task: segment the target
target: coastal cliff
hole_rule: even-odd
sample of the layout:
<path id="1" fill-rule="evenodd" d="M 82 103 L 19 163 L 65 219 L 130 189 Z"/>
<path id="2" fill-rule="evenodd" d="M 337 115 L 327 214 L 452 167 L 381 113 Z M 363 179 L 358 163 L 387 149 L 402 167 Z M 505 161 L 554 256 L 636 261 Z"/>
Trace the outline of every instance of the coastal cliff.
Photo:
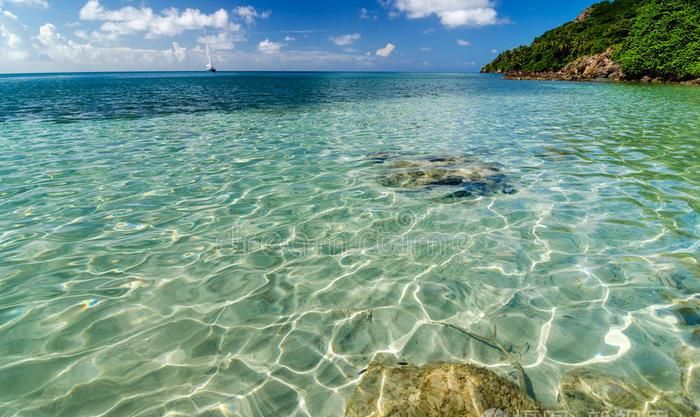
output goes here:
<path id="1" fill-rule="evenodd" d="M 502 53 L 481 70 L 487 73 L 504 73 L 508 79 L 568 80 L 576 81 L 589 80 L 635 80 L 647 82 L 681 82 L 700 85 L 700 2 L 693 0 L 614 0 L 595 4 L 585 10 L 573 20 L 536 38 L 530 46 L 522 46 Z"/>

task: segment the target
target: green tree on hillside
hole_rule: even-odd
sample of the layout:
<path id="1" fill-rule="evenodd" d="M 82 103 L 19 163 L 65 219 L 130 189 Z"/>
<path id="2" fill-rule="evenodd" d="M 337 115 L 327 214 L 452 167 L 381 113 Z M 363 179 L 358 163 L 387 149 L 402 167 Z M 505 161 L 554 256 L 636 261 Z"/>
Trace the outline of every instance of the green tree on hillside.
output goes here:
<path id="1" fill-rule="evenodd" d="M 589 16 L 581 21 L 567 23 L 536 38 L 530 46 L 522 46 L 502 53 L 491 63 L 484 67 L 485 72 L 506 72 L 517 71 L 534 72 L 557 71 L 581 57 L 600 53 L 611 47 L 615 51 L 614 58 L 621 66 L 624 73 L 630 78 L 640 78 L 646 76 L 677 80 L 700 78 L 700 0 L 616 0 L 602 2 L 591 6 Z"/>
<path id="2" fill-rule="evenodd" d="M 700 77 L 700 3 L 696 0 L 654 0 L 641 8 L 630 33 L 616 59 L 626 74 L 634 79 L 646 76 L 680 80 Z"/>
<path id="3" fill-rule="evenodd" d="M 488 72 L 507 71 L 526 71 L 530 72 L 555 71 L 560 69 L 581 56 L 599 53 L 611 46 L 622 44 L 629 33 L 634 23 L 638 8 L 649 0 L 617 0 L 613 2 L 607 1 L 591 5 L 588 18 L 580 22 L 569 22 L 536 38 L 530 46 L 523 46 L 504 52 L 483 69 Z"/>

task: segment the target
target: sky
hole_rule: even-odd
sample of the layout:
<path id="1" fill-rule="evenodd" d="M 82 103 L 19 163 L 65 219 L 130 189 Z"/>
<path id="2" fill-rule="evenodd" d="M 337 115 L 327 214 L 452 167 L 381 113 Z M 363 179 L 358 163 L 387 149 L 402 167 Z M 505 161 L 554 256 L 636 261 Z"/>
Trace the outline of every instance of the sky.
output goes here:
<path id="1" fill-rule="evenodd" d="M 536 36 L 574 18 L 594 1 L 582 0 L 311 0 L 0 0 L 0 73 L 95 71 L 129 71 L 202 70 L 207 61 L 205 49 L 208 43 L 216 68 L 223 70 L 393 71 L 476 72 L 501 51 L 531 42 Z"/>

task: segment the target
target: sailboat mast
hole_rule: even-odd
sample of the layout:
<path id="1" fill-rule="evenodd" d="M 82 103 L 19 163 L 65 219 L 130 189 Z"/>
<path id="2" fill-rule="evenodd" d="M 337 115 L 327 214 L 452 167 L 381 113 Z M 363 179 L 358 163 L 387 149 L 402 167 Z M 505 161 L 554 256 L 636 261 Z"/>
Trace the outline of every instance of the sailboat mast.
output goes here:
<path id="1" fill-rule="evenodd" d="M 211 57 L 209 45 L 207 40 L 206 45 L 206 54 L 208 59 L 208 63 L 207 68 L 213 68 L 212 58 Z"/>
<path id="2" fill-rule="evenodd" d="M 211 72 L 215 72 L 216 70 L 213 64 L 212 58 L 209 45 L 207 31 L 206 32 L 206 27 L 204 27 L 205 39 L 204 37 L 205 43 L 205 49 L 208 61 L 207 66 L 206 64 L 207 71 Z"/>

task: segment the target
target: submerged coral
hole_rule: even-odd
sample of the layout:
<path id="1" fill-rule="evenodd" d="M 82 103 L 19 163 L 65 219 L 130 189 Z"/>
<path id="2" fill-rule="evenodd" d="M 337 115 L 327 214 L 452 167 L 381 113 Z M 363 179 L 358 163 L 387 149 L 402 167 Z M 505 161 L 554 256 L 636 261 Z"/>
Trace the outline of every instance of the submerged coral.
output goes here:
<path id="1" fill-rule="evenodd" d="M 436 363 L 420 367 L 410 365 L 394 366 L 373 362 L 363 374 L 361 381 L 346 406 L 345 417 L 453 417 L 514 416 L 527 411 L 539 412 L 541 408 L 538 403 L 528 397 L 512 382 L 486 369 L 477 366 L 466 364 Z"/>
<path id="2" fill-rule="evenodd" d="M 480 161 L 471 156 L 437 156 L 415 159 L 403 159 L 395 153 L 381 152 L 368 155 L 372 162 L 385 164 L 388 168 L 388 172 L 379 179 L 379 183 L 385 187 L 411 189 L 432 189 L 438 187 L 452 187 L 456 190 L 442 198 L 447 201 L 464 197 L 490 195 L 500 192 L 510 194 L 517 192 L 508 182 L 506 176 L 498 165 Z"/>

